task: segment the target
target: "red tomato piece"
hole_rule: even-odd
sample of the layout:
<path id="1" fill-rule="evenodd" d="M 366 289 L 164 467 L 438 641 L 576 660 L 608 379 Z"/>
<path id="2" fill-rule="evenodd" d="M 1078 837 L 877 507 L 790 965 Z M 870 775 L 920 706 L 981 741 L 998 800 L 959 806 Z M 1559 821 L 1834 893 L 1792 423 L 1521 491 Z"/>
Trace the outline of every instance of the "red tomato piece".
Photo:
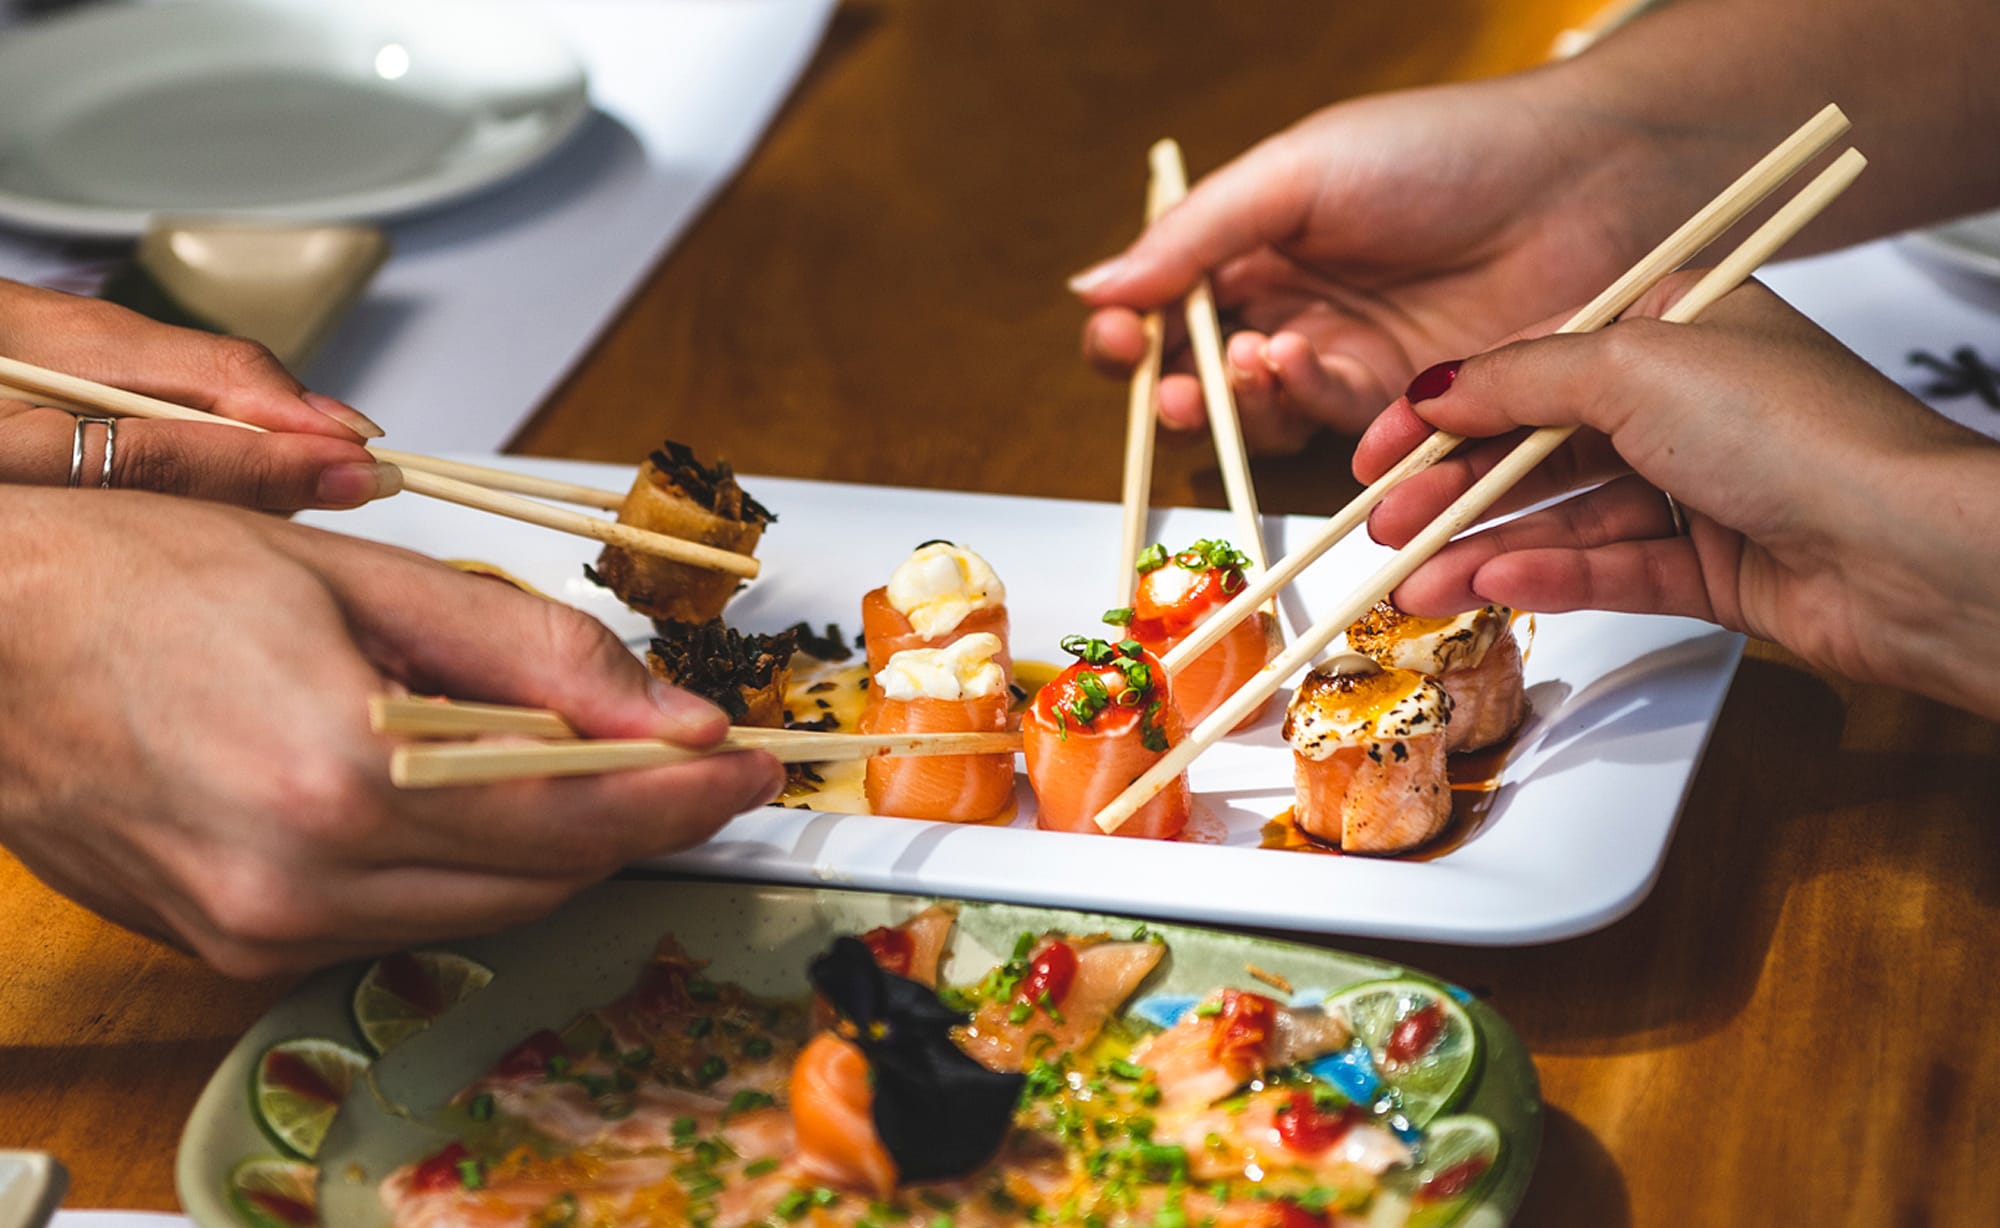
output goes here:
<path id="1" fill-rule="evenodd" d="M 1245 1079 L 1262 1068 L 1265 1044 L 1274 1031 L 1277 1006 L 1273 999 L 1251 992 L 1227 989 L 1222 993 L 1221 1008 L 1215 1019 L 1210 1041 L 1212 1058 L 1228 1072 Z"/>
<path id="2" fill-rule="evenodd" d="M 904 929 L 884 926 L 873 929 L 862 935 L 862 941 L 869 949 L 879 967 L 884 971 L 899 976 L 908 977 L 914 958 L 914 938 Z"/>
<path id="3" fill-rule="evenodd" d="M 459 1166 L 471 1156 L 462 1142 L 453 1142 L 419 1165 L 412 1176 L 412 1191 L 422 1193 L 433 1193 L 461 1188 L 464 1184 Z"/>
<path id="4" fill-rule="evenodd" d="M 1329 1149 L 1363 1118 L 1362 1110 L 1350 1104 L 1333 1111 L 1321 1108 L 1309 1091 L 1294 1092 L 1286 1108 L 1275 1117 L 1276 1130 L 1287 1148 L 1302 1154 L 1316 1154 Z"/>
<path id="5" fill-rule="evenodd" d="M 1034 1005 L 1041 1005 L 1045 993 L 1049 1004 L 1060 1007 L 1072 986 L 1078 965 L 1076 953 L 1069 945 L 1060 941 L 1051 941 L 1037 953 L 1021 983 L 1018 993 L 1019 999 Z"/>
<path id="6" fill-rule="evenodd" d="M 1437 1002 L 1431 1002 L 1401 1020 L 1395 1025 L 1385 1046 L 1385 1055 L 1390 1062 L 1401 1065 L 1410 1063 L 1427 1052 L 1435 1044 L 1442 1033 L 1446 1019 L 1442 1008 Z"/>
<path id="7" fill-rule="evenodd" d="M 1324 1212 L 1313 1212 L 1293 1202 L 1281 1200 L 1268 1204 L 1267 1215 L 1258 1228 L 1327 1228 L 1328 1220 Z"/>
<path id="8" fill-rule="evenodd" d="M 494 1067 L 493 1074 L 502 1077 L 516 1077 L 543 1074 L 551 1060 L 565 1053 L 564 1045 L 556 1033 L 545 1029 L 534 1033 L 502 1058 Z"/>

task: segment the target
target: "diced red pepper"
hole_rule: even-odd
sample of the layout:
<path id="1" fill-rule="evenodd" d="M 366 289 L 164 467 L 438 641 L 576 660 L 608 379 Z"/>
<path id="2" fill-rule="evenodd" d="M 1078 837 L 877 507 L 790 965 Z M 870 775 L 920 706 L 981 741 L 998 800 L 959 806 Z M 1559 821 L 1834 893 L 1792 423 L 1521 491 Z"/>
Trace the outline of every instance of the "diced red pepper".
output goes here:
<path id="1" fill-rule="evenodd" d="M 1322 1108 L 1309 1091 L 1298 1091 L 1293 1093 L 1285 1109 L 1276 1115 L 1276 1129 L 1285 1146 L 1297 1153 L 1311 1155 L 1320 1153 L 1332 1147 L 1363 1119 L 1364 1112 L 1350 1103 L 1334 1111 Z"/>
<path id="2" fill-rule="evenodd" d="M 1019 998 L 1033 1005 L 1042 1005 L 1044 994 L 1048 1004 L 1060 1007 L 1072 987 L 1078 966 L 1078 958 L 1073 948 L 1061 941 L 1049 941 L 1034 957 L 1018 989 Z"/>
<path id="3" fill-rule="evenodd" d="M 1265 1219 L 1259 1228 L 1327 1228 L 1328 1220 L 1324 1212 L 1313 1212 L 1291 1201 L 1279 1200 L 1269 1204 Z"/>
<path id="4" fill-rule="evenodd" d="M 544 1029 L 533 1034 L 499 1060 L 492 1072 L 497 1077 L 519 1077 L 543 1074 L 551 1060 L 566 1053 L 561 1039 L 555 1032 Z"/>
<path id="5" fill-rule="evenodd" d="M 1153 578 L 1164 576 L 1170 568 L 1161 568 L 1140 578 L 1133 602 L 1134 618 L 1127 628 L 1129 634 L 1149 645 L 1184 635 L 1247 586 L 1240 569 L 1207 569 L 1197 572 L 1185 591 L 1175 601 L 1163 603 L 1157 597 Z"/>
<path id="6" fill-rule="evenodd" d="M 470 1158 L 468 1150 L 462 1142 L 452 1142 L 436 1154 L 418 1165 L 412 1176 L 411 1189 L 418 1193 L 435 1193 L 462 1188 L 464 1184 L 459 1165 Z"/>
<path id="7" fill-rule="evenodd" d="M 1417 1191 L 1416 1197 L 1420 1201 L 1442 1201 L 1463 1195 L 1474 1187 L 1490 1166 L 1485 1156 L 1473 1156 L 1439 1172 Z"/>
<path id="8" fill-rule="evenodd" d="M 1273 999 L 1251 992 L 1227 989 L 1222 992 L 1221 1008 L 1214 1020 L 1210 1043 L 1212 1058 L 1227 1071 L 1240 1079 L 1247 1078 L 1263 1068 L 1265 1044 L 1274 1032 L 1277 1005 Z"/>
<path id="9" fill-rule="evenodd" d="M 1385 1055 L 1389 1062 L 1399 1065 L 1406 1065 L 1427 1053 L 1436 1043 L 1443 1031 L 1446 1019 L 1443 1009 L 1437 1002 L 1433 1001 L 1399 1021 L 1392 1030 L 1385 1046 Z"/>
<path id="10" fill-rule="evenodd" d="M 862 935 L 862 941 L 869 949 L 879 967 L 884 971 L 899 976 L 908 977 L 914 960 L 914 940 L 906 929 L 885 926 L 872 929 Z"/>

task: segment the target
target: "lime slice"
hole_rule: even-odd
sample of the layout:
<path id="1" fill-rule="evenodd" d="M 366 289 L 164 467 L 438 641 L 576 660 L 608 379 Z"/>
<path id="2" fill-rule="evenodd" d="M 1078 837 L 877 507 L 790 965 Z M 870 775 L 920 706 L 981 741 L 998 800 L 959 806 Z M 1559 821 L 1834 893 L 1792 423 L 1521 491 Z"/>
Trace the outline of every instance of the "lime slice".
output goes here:
<path id="1" fill-rule="evenodd" d="M 386 956 L 372 964 L 362 977 L 352 997 L 352 1012 L 359 1034 L 376 1053 L 382 1053 L 424 1029 L 449 1008 L 486 985 L 494 975 L 488 967 L 459 955 L 442 951 L 410 951 Z"/>
<path id="2" fill-rule="evenodd" d="M 354 1081 L 368 1067 L 369 1057 L 351 1048 L 325 1039 L 305 1038 L 276 1043 L 261 1055 L 251 1072 L 251 1102 L 258 1121 L 270 1137 L 289 1153 L 304 1159 L 312 1159 Z"/>
<path id="3" fill-rule="evenodd" d="M 1442 986 L 1431 982 L 1407 979 L 1362 983 L 1341 991 L 1328 1000 L 1328 1007 L 1342 1012 L 1357 1038 L 1365 1044 L 1383 1080 L 1398 1093 L 1402 1111 L 1411 1123 L 1421 1126 L 1456 1103 L 1469 1088 L 1481 1056 L 1476 1024 Z"/>
<path id="4" fill-rule="evenodd" d="M 1420 1146 L 1418 1166 L 1390 1174 L 1385 1179 L 1410 1209 L 1404 1228 L 1443 1228 L 1458 1221 L 1477 1202 L 1498 1166 L 1502 1143 L 1497 1127 L 1488 1119 L 1472 1116 L 1439 1117 L 1426 1130 Z"/>
<path id="5" fill-rule="evenodd" d="M 318 1225 L 317 1206 L 318 1169 L 307 1163 L 274 1157 L 262 1157 L 243 1161 L 232 1170 L 227 1180 L 226 1191 L 230 1203 L 243 1223 L 251 1228 L 314 1228 Z"/>

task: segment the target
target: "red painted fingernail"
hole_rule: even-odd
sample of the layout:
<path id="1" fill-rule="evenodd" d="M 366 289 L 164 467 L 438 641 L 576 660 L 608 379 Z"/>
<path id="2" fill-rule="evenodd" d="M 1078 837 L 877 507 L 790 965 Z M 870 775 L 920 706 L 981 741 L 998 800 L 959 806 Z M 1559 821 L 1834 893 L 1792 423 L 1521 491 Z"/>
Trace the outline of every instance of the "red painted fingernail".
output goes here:
<path id="1" fill-rule="evenodd" d="M 1418 374 L 1410 383 L 1405 394 L 1406 399 L 1413 404 L 1438 397 L 1451 388 L 1464 360 L 1452 360 L 1433 365 Z"/>

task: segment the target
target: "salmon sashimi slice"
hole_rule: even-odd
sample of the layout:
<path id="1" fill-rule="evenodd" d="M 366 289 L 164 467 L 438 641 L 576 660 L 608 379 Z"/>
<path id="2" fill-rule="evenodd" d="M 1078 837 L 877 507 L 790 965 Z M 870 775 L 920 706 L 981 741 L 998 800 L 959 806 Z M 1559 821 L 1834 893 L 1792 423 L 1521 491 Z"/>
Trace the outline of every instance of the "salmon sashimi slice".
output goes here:
<path id="1" fill-rule="evenodd" d="M 884 587 L 871 590 L 862 599 L 862 624 L 867 663 L 871 673 L 880 671 L 895 653 L 909 649 L 942 648 L 970 634 L 989 633 L 998 637 L 1003 646 L 994 658 L 1011 679 L 1010 624 L 1005 604 L 984 606 L 973 610 L 948 632 L 932 637 L 921 634 L 904 614 L 891 605 Z"/>
<path id="2" fill-rule="evenodd" d="M 1525 717 L 1527 704 L 1525 693 L 1523 663 L 1519 642 L 1510 629 L 1500 636 L 1477 665 L 1445 671 L 1436 678 L 1454 701 L 1447 748 L 1452 753 L 1476 751 L 1497 744 L 1513 734 Z"/>
<path id="3" fill-rule="evenodd" d="M 1288 708 L 1283 734 L 1294 749 L 1297 792 L 1295 819 L 1301 832 L 1351 853 L 1386 853 L 1410 850 L 1436 837 L 1450 821 L 1453 801 L 1445 765 L 1451 698 L 1434 680 L 1414 671 L 1379 666 L 1368 658 L 1349 654 L 1308 674 Z"/>
<path id="4" fill-rule="evenodd" d="M 936 988 L 939 968 L 957 918 L 957 906 L 948 904 L 933 904 L 894 926 L 877 927 L 859 935 L 884 971 L 913 980 L 930 988 Z"/>
<path id="5" fill-rule="evenodd" d="M 1015 776 L 1014 755 L 1000 754 L 938 756 L 878 756 L 865 762 L 865 789 L 872 814 L 960 822 L 976 822 L 996 818 L 1014 802 Z M 996 694 L 971 699 L 939 699 L 924 697 L 908 700 L 873 697 L 862 720 L 862 733 L 1004 732 L 1009 720 L 1009 694 L 1004 688 Z"/>
<path id="6" fill-rule="evenodd" d="M 1157 1120 L 1155 1138 L 1187 1149 L 1191 1176 L 1201 1181 L 1217 1181 L 1297 1171 L 1323 1186 L 1367 1189 L 1378 1174 L 1411 1159 L 1410 1147 L 1360 1107 L 1344 1104 L 1335 1109 L 1317 1106 L 1310 1091 L 1267 1086 L 1224 1104 L 1193 1109 L 1162 1110 Z"/>
<path id="7" fill-rule="evenodd" d="M 1113 1014 L 1132 995 L 1163 958 L 1165 947 L 1159 943 L 1048 935 L 1021 962 L 1021 974 L 1002 995 L 980 1003 L 971 1020 L 955 1034 L 961 1049 L 992 1070 L 1022 1071 L 1039 1060 L 1077 1051 L 1093 1043 Z M 1059 965 L 1067 970 L 1051 973 Z"/>
<path id="8" fill-rule="evenodd" d="M 1352 1036 L 1344 1019 L 1319 1009 L 1289 1007 L 1261 994 L 1228 989 L 1186 1012 L 1172 1027 L 1141 1042 L 1132 1052 L 1132 1062 L 1152 1069 L 1164 1108 L 1202 1107 L 1228 1096 L 1246 1083 L 1269 1072 L 1343 1049 Z"/>
<path id="9" fill-rule="evenodd" d="M 1037 827 L 1046 830 L 1098 835 L 1095 816 L 1164 754 L 1168 747 L 1186 738 L 1186 729 L 1164 669 L 1156 657 L 1129 641 L 1136 654 L 1113 648 L 1102 641 L 1086 641 L 1079 648 L 1104 663 L 1079 660 L 1041 690 L 1022 721 L 1027 772 L 1038 802 Z M 1186 828 L 1193 801 L 1184 772 L 1112 834 L 1128 837 L 1170 839 Z M 1123 699 L 1128 693 L 1140 696 L 1135 703 Z"/>
<path id="10" fill-rule="evenodd" d="M 533 1157 L 511 1157 L 484 1170 L 477 1189 L 467 1187 L 460 1164 L 471 1160 L 463 1144 L 453 1144 L 430 1158 L 398 1169 L 382 1182 L 380 1196 L 398 1228 L 519 1228 L 548 1213 L 551 1221 L 574 1205 L 576 1223 L 624 1223 L 636 1200 L 671 1183 L 672 1156 L 656 1155 L 609 1159 L 558 1158 L 537 1163 Z"/>
<path id="11" fill-rule="evenodd" d="M 868 1061 L 859 1046 L 831 1032 L 822 1032 L 811 1040 L 797 1058 L 790 1084 L 789 1107 L 793 1122 L 799 1166 L 813 1179 L 841 1188 L 861 1190 L 885 1199 L 896 1189 L 897 1167 L 878 1136 L 872 1115 L 873 1089 Z"/>

